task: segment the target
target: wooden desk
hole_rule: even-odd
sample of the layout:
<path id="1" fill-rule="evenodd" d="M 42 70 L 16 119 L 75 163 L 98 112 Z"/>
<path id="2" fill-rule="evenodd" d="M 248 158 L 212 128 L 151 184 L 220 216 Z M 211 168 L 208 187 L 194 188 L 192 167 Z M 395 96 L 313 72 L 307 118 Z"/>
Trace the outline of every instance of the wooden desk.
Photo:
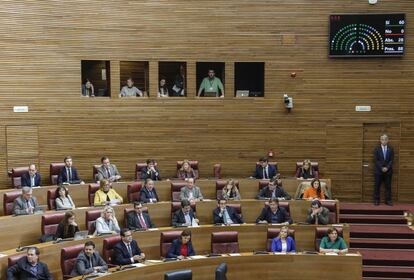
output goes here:
<path id="1" fill-rule="evenodd" d="M 267 225 L 243 224 L 238 226 L 220 226 L 206 225 L 195 228 L 191 228 L 192 234 L 192 241 L 197 254 L 204 254 L 210 251 L 211 241 L 211 232 L 237 230 L 239 234 L 239 243 L 241 252 L 251 252 L 254 250 L 264 250 L 266 247 L 268 227 L 278 227 L 280 226 Z M 50 242 L 38 244 L 41 254 L 40 258 L 44 262 L 48 264 L 49 268 L 54 275 L 55 279 L 61 279 L 60 258 L 60 254 L 61 248 L 78 244 L 83 244 L 86 240 L 81 240 L 54 244 Z M 165 227 L 154 231 L 138 232 L 133 232 L 133 237 L 138 243 L 143 252 L 147 255 L 147 259 L 160 259 L 160 231 L 167 231 L 182 230 L 182 228 L 177 228 Z M 298 251 L 306 250 L 315 251 L 314 244 L 315 225 L 291 225 L 290 228 L 295 229 L 295 238 Z M 1 253 L 8 255 L 0 259 L 1 276 L 4 277 L 7 266 L 7 256 L 18 254 L 15 249 L 1 252 Z M 103 239 L 107 237 L 96 237 L 89 239 L 95 242 L 97 250 L 102 251 Z M 344 238 L 349 245 L 349 225 L 343 225 Z"/>
<path id="2" fill-rule="evenodd" d="M 0 238 L 0 251 L 38 243 L 41 235 L 41 218 L 42 214 L 37 214 L 33 215 L 13 216 L 6 216 L 0 217 L 0 231 L 2 238 Z M 171 202 L 161 202 L 154 204 L 147 204 L 150 216 L 155 225 L 159 227 L 171 226 Z M 248 199 L 237 202 L 241 204 L 243 217 L 246 223 L 254 223 L 264 206 L 264 201 Z M 201 225 L 213 224 L 213 211 L 217 204 L 216 200 L 211 200 L 196 203 L 196 211 Z M 310 202 L 302 200 L 289 200 L 291 216 L 294 222 L 304 222 L 306 219 L 307 210 L 310 206 Z M 75 208 L 76 220 L 81 230 L 86 229 L 85 220 L 85 214 L 87 210 L 100 209 L 92 207 Z M 122 204 L 114 207 L 117 219 L 121 227 L 124 225 L 124 209 L 134 207 L 130 204 Z M 48 211 L 44 214 L 50 213 L 65 212 L 63 211 Z"/>
<path id="3" fill-rule="evenodd" d="M 68 186 L 70 195 L 71 195 L 77 207 L 89 207 L 88 192 L 88 184 L 83 185 L 72 185 Z M 254 179 L 237 179 L 239 182 L 240 191 L 242 199 L 254 199 L 258 193 L 258 180 Z M 216 191 L 215 186 L 216 180 L 199 179 L 201 180 L 197 180 L 196 185 L 200 187 L 204 197 L 208 199 L 216 199 Z M 160 201 L 170 201 L 171 197 L 170 193 L 171 187 L 171 181 L 167 181 L 158 181 L 155 183 L 155 187 L 159 196 Z M 33 189 L 33 194 L 38 200 L 39 204 L 43 205 L 47 205 L 47 192 L 50 188 L 55 190 L 56 186 L 47 186 Z M 294 197 L 297 188 L 300 183 L 307 180 L 287 179 L 282 179 L 284 189 L 293 197 Z M 125 202 L 127 202 L 127 185 L 131 182 L 118 182 L 112 184 L 113 188 L 123 197 Z M 3 193 L 13 191 L 17 189 L 2 189 L 0 192 L 0 215 L 3 215 Z M 320 181 L 325 181 L 329 189 L 331 188 L 331 179 L 324 179 Z"/>
<path id="4" fill-rule="evenodd" d="M 138 275 L 140 280 L 146 280 L 163 279 L 166 272 L 184 269 L 192 269 L 193 279 L 199 279 L 206 280 L 214 279 L 216 267 L 224 261 L 228 266 L 227 279 L 238 279 L 242 280 L 246 279 L 281 279 L 285 280 L 298 279 L 316 280 L 325 279 L 335 279 L 360 280 L 362 277 L 362 258 L 360 255 L 354 256 L 342 256 L 308 255 L 299 254 L 293 255 L 254 255 L 250 253 L 242 253 L 241 256 L 228 256 L 198 259 L 170 262 L 154 263 L 147 261 L 145 267 L 135 268 L 121 271 L 117 271 L 97 278 L 97 279 L 108 280 L 117 279 L 136 280 Z M 76 279 L 81 279 L 81 277 L 77 277 Z"/>

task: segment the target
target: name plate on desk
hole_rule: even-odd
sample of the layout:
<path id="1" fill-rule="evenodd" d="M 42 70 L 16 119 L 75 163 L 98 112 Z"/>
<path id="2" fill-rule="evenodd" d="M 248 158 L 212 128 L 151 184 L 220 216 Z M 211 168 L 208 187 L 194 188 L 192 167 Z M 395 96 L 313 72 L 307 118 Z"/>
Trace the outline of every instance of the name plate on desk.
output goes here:
<path id="1" fill-rule="evenodd" d="M 132 266 L 137 267 L 145 267 L 146 265 L 142 263 L 135 263 L 133 264 L 132 265 Z"/>
<path id="2" fill-rule="evenodd" d="M 241 256 L 241 254 L 239 253 L 231 253 L 227 255 L 231 256 Z"/>
<path id="3" fill-rule="evenodd" d="M 193 260 L 200 259 L 204 259 L 208 257 L 201 255 L 196 255 L 194 256 L 188 257 L 191 259 L 195 259 Z"/>

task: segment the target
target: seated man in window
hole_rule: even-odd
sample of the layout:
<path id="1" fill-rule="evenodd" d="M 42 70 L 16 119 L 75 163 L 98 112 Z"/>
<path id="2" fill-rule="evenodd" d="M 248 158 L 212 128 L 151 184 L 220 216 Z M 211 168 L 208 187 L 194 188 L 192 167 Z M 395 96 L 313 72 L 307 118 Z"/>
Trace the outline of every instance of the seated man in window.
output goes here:
<path id="1" fill-rule="evenodd" d="M 130 76 L 127 81 L 127 85 L 123 86 L 120 93 L 120 97 L 144 97 L 143 92 L 141 92 L 138 88 L 134 86 L 134 82 L 132 78 Z"/>
<path id="2" fill-rule="evenodd" d="M 41 186 L 41 178 L 40 173 L 37 172 L 36 165 L 34 164 L 30 164 L 28 173 L 23 174 L 21 178 L 21 185 L 22 187 L 26 186 L 31 187 Z"/>
<path id="3" fill-rule="evenodd" d="M 290 200 L 291 196 L 283 189 L 281 179 L 277 177 L 273 178 L 269 182 L 268 186 L 262 188 L 257 196 L 258 199 L 262 200 L 271 199 L 275 199 L 275 198 L 283 200 Z"/>
<path id="4" fill-rule="evenodd" d="M 286 210 L 285 208 L 279 206 L 279 203 L 277 199 L 271 199 L 269 203 L 269 206 L 265 206 L 262 211 L 258 218 L 256 219 L 256 223 L 260 223 L 281 224 L 288 225 L 292 223 L 292 219 L 291 219 L 289 214 Z"/>
<path id="5" fill-rule="evenodd" d="M 271 179 L 278 174 L 278 170 L 277 170 L 276 166 L 268 164 L 268 159 L 267 157 L 263 157 L 259 159 L 259 163 L 256 167 L 255 173 L 251 176 L 257 179 Z"/>
<path id="6" fill-rule="evenodd" d="M 203 79 L 200 86 L 197 96 L 200 97 L 201 93 L 204 92 L 204 94 L 209 93 L 216 93 L 216 96 L 218 97 L 224 98 L 224 87 L 220 79 L 216 77 L 215 76 L 215 72 L 213 69 L 209 69 L 208 72 L 208 76 Z"/>

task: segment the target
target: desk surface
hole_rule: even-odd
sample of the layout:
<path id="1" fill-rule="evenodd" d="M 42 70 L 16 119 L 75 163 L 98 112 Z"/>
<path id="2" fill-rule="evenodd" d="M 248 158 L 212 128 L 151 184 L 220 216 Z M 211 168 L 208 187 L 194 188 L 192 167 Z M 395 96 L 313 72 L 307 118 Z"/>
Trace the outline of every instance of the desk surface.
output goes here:
<path id="1" fill-rule="evenodd" d="M 197 254 L 205 254 L 210 252 L 211 242 L 211 233 L 219 231 L 238 231 L 239 235 L 239 244 L 241 252 L 251 252 L 255 250 L 265 250 L 267 239 L 267 229 L 270 227 L 279 227 L 281 226 L 267 225 L 244 224 L 237 226 L 219 226 L 207 225 L 194 228 L 191 228 L 192 234 L 192 242 Z M 55 279 L 61 279 L 60 258 L 60 254 L 61 248 L 78 244 L 83 244 L 85 240 L 69 241 L 55 244 L 50 242 L 38 244 L 41 253 L 40 257 L 42 261 L 48 264 L 50 270 L 54 275 Z M 176 228 L 166 227 L 157 229 L 159 230 L 140 232 L 133 232 L 133 237 L 138 243 L 143 252 L 145 253 L 148 259 L 160 259 L 160 231 L 167 231 L 182 230 L 182 228 Z M 290 228 L 295 230 L 295 238 L 298 251 L 315 251 L 314 244 L 315 225 L 291 225 Z M 7 262 L 8 256 L 19 254 L 15 249 L 1 252 L 7 256 L 0 257 L 1 276 L 4 277 L 7 266 Z M 97 250 L 102 251 L 103 239 L 107 237 L 94 237 L 90 239 L 95 242 Z M 349 226 L 344 224 L 344 238 L 349 245 Z M 340 278 L 343 279 L 353 279 L 351 278 Z M 160 279 L 157 275 L 156 279 Z M 324 277 L 320 279 L 328 279 Z"/>
<path id="2" fill-rule="evenodd" d="M 190 259 L 182 261 L 166 262 L 155 262 L 147 261 L 144 266 L 115 272 L 99 277 L 96 279 L 109 280 L 115 279 L 136 280 L 148 280 L 163 279 L 166 272 L 184 269 L 191 269 L 193 274 L 193 279 L 214 279 L 215 271 L 216 267 L 221 263 L 226 263 L 228 268 L 227 278 L 245 280 L 254 278 L 257 279 L 284 279 L 282 280 L 297 279 L 317 280 L 324 279 L 335 279 L 360 280 L 362 277 L 362 259 L 360 255 L 337 256 L 317 255 L 305 255 L 301 254 L 289 255 L 254 255 L 251 253 L 243 253 L 238 256 L 227 256 L 210 258 Z M 73 279 L 82 279 L 80 277 Z"/>
<path id="3" fill-rule="evenodd" d="M 68 186 L 70 195 L 71 195 L 77 207 L 85 207 L 89 206 L 88 195 L 88 184 L 83 185 L 72 185 Z M 254 199 L 258 193 L 259 187 L 258 189 L 259 180 L 253 179 L 237 179 L 239 182 L 239 186 L 242 199 Z M 216 191 L 215 186 L 216 180 L 201 179 L 196 181 L 196 185 L 200 187 L 204 197 L 208 199 L 216 199 Z M 160 201 L 170 201 L 171 197 L 170 193 L 171 187 L 171 182 L 177 182 L 175 181 L 164 181 L 155 181 L 155 187 L 159 196 Z M 33 189 L 33 194 L 38 200 L 39 204 L 43 205 L 47 205 L 47 192 L 50 188 L 55 190 L 56 186 L 45 186 L 43 187 Z M 285 190 L 293 197 L 294 197 L 298 186 L 301 182 L 310 180 L 286 179 L 282 179 L 282 183 Z M 127 202 L 127 185 L 131 182 L 118 182 L 112 184 L 114 189 L 123 197 L 125 202 Z M 2 189 L 0 192 L 0 215 L 3 215 L 3 196 L 5 192 L 16 191 L 16 189 Z M 323 179 L 321 180 L 327 183 L 329 189 L 331 186 L 331 179 Z"/>
<path id="4" fill-rule="evenodd" d="M 41 235 L 41 214 L 34 215 L 12 216 L 6 216 L 0 217 L 0 230 L 2 237 L 0 240 L 0 251 L 27 245 L 38 243 Z M 155 225 L 159 227 L 171 226 L 171 202 L 161 202 L 153 204 L 147 204 L 150 216 Z M 244 220 L 247 223 L 254 223 L 264 206 L 264 202 L 258 200 L 249 199 L 236 202 L 240 203 Z M 213 223 L 213 211 L 217 206 L 216 200 L 205 201 L 197 202 L 196 207 L 197 216 L 200 221 L 200 225 L 207 225 Z M 303 200 L 290 200 L 289 204 L 291 216 L 294 223 L 303 222 L 306 220 L 307 209 L 310 207 L 310 202 Z M 81 230 L 86 229 L 85 220 L 85 214 L 87 210 L 99 209 L 92 207 L 75 208 L 76 220 Z M 125 204 L 114 206 L 115 214 L 121 227 L 124 223 L 124 209 L 134 207 L 130 204 Z M 65 212 L 63 211 L 49 211 L 44 214 L 50 213 Z"/>

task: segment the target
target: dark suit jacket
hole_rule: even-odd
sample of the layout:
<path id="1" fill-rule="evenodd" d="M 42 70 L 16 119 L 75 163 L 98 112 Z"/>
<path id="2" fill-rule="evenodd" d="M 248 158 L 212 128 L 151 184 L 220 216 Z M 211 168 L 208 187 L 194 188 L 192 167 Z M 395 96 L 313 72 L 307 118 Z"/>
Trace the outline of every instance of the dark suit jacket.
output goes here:
<path id="1" fill-rule="evenodd" d="M 383 173 L 381 169 L 386 166 L 388 170 L 387 173 L 388 174 L 392 173 L 392 168 L 394 157 L 394 152 L 393 148 L 389 145 L 387 145 L 387 152 L 385 160 L 384 158 L 383 151 L 381 145 L 380 145 L 375 148 L 374 152 L 375 168 L 375 173 L 377 174 L 381 174 Z"/>
<path id="2" fill-rule="evenodd" d="M 66 167 L 63 167 L 60 172 L 58 178 L 58 184 L 62 184 L 63 183 L 68 182 L 72 184 L 75 184 L 80 183 L 81 180 L 78 175 L 76 168 L 75 169 L 72 165 L 71 169 L 72 171 L 72 179 L 70 180 L 68 180 L 67 176 Z"/>
<path id="3" fill-rule="evenodd" d="M 125 265 L 133 263 L 132 261 L 131 263 L 131 257 L 126 246 L 122 240 L 114 246 L 113 251 L 112 260 L 113 264 L 120 265 Z M 133 256 L 142 254 L 141 253 L 141 251 L 136 241 L 132 240 L 130 244 L 131 249 Z"/>
<path id="4" fill-rule="evenodd" d="M 28 262 L 26 257 L 25 257 L 21 259 L 14 265 L 7 270 L 7 280 L 11 280 L 15 279 L 22 280 L 28 280 L 45 279 L 52 280 L 53 278 L 50 273 L 46 264 L 39 261 L 37 267 L 38 271 L 37 276 L 31 273 L 30 268 L 31 265 Z"/>
<path id="5" fill-rule="evenodd" d="M 157 181 L 161 180 L 160 172 L 159 169 L 155 168 L 156 172 L 149 172 L 147 168 L 148 167 L 144 167 L 141 171 L 141 179 L 145 180 L 146 179 L 151 179 L 155 181 Z"/>
<path id="6" fill-rule="evenodd" d="M 329 222 L 329 209 L 322 207 L 322 211 L 318 216 L 318 224 L 327 225 Z M 312 217 L 311 215 L 312 213 L 312 208 L 308 209 L 306 222 L 310 224 L 315 224 L 316 220 L 316 217 Z"/>
<path id="7" fill-rule="evenodd" d="M 270 187 L 266 186 L 261 189 L 257 197 L 259 199 L 268 199 L 272 197 L 272 191 L 268 188 Z M 291 197 L 281 186 L 277 186 L 275 190 L 275 197 L 278 198 L 282 197 L 286 199 L 286 200 L 290 200 L 291 198 Z"/>
<path id="8" fill-rule="evenodd" d="M 243 219 L 240 217 L 232 207 L 226 206 L 226 207 L 228 214 L 233 222 L 241 224 L 244 223 Z M 217 208 L 213 210 L 213 223 L 216 224 L 223 224 L 224 222 L 223 216 L 220 216 L 220 209 L 218 206 Z"/>
<path id="9" fill-rule="evenodd" d="M 84 252 L 85 251 L 81 251 L 77 257 L 75 262 L 74 267 L 71 273 L 71 276 L 77 276 L 87 274 L 94 272 L 94 267 L 99 266 L 103 266 L 105 271 L 108 268 L 106 262 L 103 260 L 98 251 L 94 252 L 90 259 L 87 256 Z M 92 266 L 91 268 L 91 263 L 89 262 L 92 262 Z"/>
<path id="10" fill-rule="evenodd" d="M 277 175 L 277 170 L 275 166 L 271 165 L 268 165 L 268 179 L 274 178 L 273 177 Z M 253 177 L 255 177 L 257 179 L 263 179 L 263 167 L 260 165 L 259 164 L 256 168 L 256 169 L 255 173 Z"/>
<path id="11" fill-rule="evenodd" d="M 181 244 L 182 246 L 181 238 L 173 240 L 173 241 L 169 250 L 167 254 L 167 258 L 176 258 L 181 255 Z M 193 248 L 191 240 L 188 242 L 187 243 L 187 252 L 188 256 L 194 256 L 195 254 L 194 248 Z"/>
<path id="12" fill-rule="evenodd" d="M 69 225 L 68 228 L 66 235 L 64 231 L 64 226 L 63 222 L 60 222 L 58 225 L 55 235 L 55 238 L 63 238 L 61 239 L 69 238 L 73 238 L 75 234 L 75 233 L 79 231 L 79 227 L 78 226 L 74 227 L 73 225 Z"/>
<path id="13" fill-rule="evenodd" d="M 172 226 L 183 226 L 186 222 L 182 209 L 178 209 L 173 215 L 172 220 Z M 191 209 L 189 213 L 191 220 L 191 221 L 195 218 L 196 218 L 194 211 Z"/>
<path id="14" fill-rule="evenodd" d="M 142 227 L 140 223 L 137 215 L 134 210 L 133 212 L 129 212 L 127 216 L 127 222 L 128 228 L 132 230 L 137 229 L 142 229 Z M 152 223 L 152 222 L 149 215 L 146 213 L 144 212 L 142 213 L 144 218 L 147 228 L 152 228 L 156 226 Z"/>
<path id="15" fill-rule="evenodd" d="M 21 187 L 22 187 L 26 186 L 31 187 L 31 182 L 29 173 L 26 173 L 22 175 L 21 180 Z M 41 177 L 39 173 L 36 173 L 34 179 L 35 186 L 41 186 Z"/>
<path id="16" fill-rule="evenodd" d="M 140 201 L 144 203 L 148 203 L 150 198 L 150 195 L 148 189 L 146 187 L 142 187 L 140 191 Z M 153 197 L 154 198 L 156 198 L 158 202 L 159 200 L 158 195 L 155 189 L 155 188 L 152 189 Z"/>
<path id="17" fill-rule="evenodd" d="M 277 218 L 277 222 L 275 223 L 280 223 L 289 222 L 289 224 L 292 224 L 292 220 L 289 214 L 286 210 L 285 208 L 279 207 L 278 211 L 276 212 Z M 272 216 L 272 212 L 269 206 L 267 206 L 263 208 L 261 213 L 257 219 L 256 218 L 256 223 L 257 223 L 261 220 L 265 220 L 269 223 L 272 223 L 272 219 L 271 221 Z"/>

